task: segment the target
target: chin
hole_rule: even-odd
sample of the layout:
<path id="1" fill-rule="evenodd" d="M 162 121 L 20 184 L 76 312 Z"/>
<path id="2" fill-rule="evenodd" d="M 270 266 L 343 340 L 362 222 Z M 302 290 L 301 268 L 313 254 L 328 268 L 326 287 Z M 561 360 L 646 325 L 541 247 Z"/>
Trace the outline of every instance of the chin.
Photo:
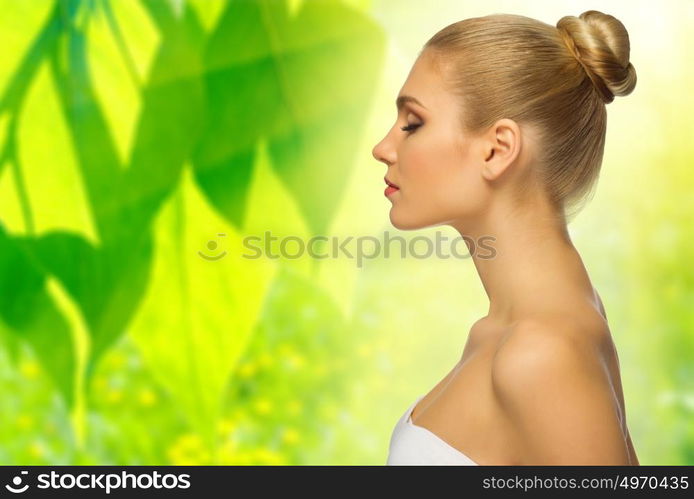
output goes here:
<path id="1" fill-rule="evenodd" d="M 399 216 L 391 211 L 390 216 L 390 220 L 392 224 L 396 229 L 403 230 L 416 230 L 421 229 L 432 226 L 432 223 L 428 223 L 420 219 L 411 218 Z"/>

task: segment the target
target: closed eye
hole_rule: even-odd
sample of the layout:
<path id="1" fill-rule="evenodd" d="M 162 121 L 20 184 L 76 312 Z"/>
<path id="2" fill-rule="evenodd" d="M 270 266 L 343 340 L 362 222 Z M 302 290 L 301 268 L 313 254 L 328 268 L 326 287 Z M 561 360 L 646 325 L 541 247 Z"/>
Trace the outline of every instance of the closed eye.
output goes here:
<path id="1" fill-rule="evenodd" d="M 403 131 L 407 131 L 407 132 L 415 130 L 423 124 L 414 123 L 416 124 L 409 124 L 405 126 L 401 127 L 402 132 Z"/>

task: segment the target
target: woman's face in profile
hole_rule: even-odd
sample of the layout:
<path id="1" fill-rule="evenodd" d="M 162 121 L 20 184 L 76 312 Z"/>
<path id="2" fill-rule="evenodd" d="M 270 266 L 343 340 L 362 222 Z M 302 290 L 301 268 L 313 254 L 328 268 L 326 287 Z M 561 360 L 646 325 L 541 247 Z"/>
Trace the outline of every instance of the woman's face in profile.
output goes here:
<path id="1" fill-rule="evenodd" d="M 414 229 L 450 223 L 473 215 L 484 206 L 488 190 L 481 173 L 483 158 L 482 149 L 477 141 L 463 134 L 459 120 L 461 110 L 459 100 L 445 88 L 438 69 L 430 55 L 425 50 L 416 61 L 398 95 L 399 108 L 396 122 L 386 135 L 372 150 L 374 157 L 388 166 L 384 176 L 400 189 L 387 195 L 392 204 L 390 215 L 391 224 L 400 229 Z"/>

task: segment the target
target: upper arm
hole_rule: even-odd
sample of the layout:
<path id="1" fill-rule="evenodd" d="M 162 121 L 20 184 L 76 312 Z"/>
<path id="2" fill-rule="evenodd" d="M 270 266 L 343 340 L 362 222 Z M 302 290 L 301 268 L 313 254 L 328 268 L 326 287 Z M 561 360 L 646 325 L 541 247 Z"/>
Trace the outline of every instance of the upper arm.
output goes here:
<path id="1" fill-rule="evenodd" d="M 500 349 L 495 357 L 492 376 L 495 395 L 502 410 L 513 424 L 522 448 L 523 464 L 572 465 L 614 465 L 629 464 L 628 449 L 622 433 L 614 395 L 609 380 L 597 354 L 591 351 L 589 347 L 555 331 L 535 330 L 526 334 L 514 334 Z"/>

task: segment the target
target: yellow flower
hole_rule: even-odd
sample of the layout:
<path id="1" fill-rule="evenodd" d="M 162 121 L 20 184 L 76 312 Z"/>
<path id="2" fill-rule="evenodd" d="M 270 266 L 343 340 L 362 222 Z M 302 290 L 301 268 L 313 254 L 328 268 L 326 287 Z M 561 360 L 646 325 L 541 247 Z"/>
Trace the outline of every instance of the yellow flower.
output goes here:
<path id="1" fill-rule="evenodd" d="M 368 357 L 372 352 L 372 348 L 370 345 L 363 343 L 358 346 L 358 348 L 357 352 L 359 356 L 364 357 Z"/>
<path id="2" fill-rule="evenodd" d="M 262 398 L 255 401 L 254 406 L 255 411 L 260 414 L 267 414 L 271 411 L 272 407 L 272 402 L 266 398 Z"/>
<path id="3" fill-rule="evenodd" d="M 256 372 L 257 368 L 256 364 L 251 362 L 247 362 L 239 367 L 238 371 L 238 375 L 242 378 L 247 378 L 251 376 Z"/>
<path id="4" fill-rule="evenodd" d="M 282 455 L 270 449 L 264 448 L 254 449 L 251 454 L 253 461 L 251 464 L 280 464 L 283 462 Z"/>
<path id="5" fill-rule="evenodd" d="M 127 363 L 127 357 L 123 353 L 115 351 L 117 352 L 112 352 L 107 361 L 107 365 L 115 370 L 119 370 L 124 367 Z"/>
<path id="6" fill-rule="evenodd" d="M 20 373 L 25 377 L 29 379 L 33 379 L 37 377 L 40 371 L 39 365 L 36 361 L 32 360 L 25 360 L 20 365 Z"/>
<path id="7" fill-rule="evenodd" d="M 117 403 L 121 401 L 123 397 L 123 393 L 122 390 L 118 389 L 111 389 L 107 394 L 107 400 L 112 403 Z"/>
<path id="8" fill-rule="evenodd" d="M 298 401 L 292 400 L 287 404 L 287 408 L 288 412 L 292 415 L 297 415 L 301 412 L 302 406 Z"/>
<path id="9" fill-rule="evenodd" d="M 32 427 L 34 423 L 34 422 L 33 418 L 29 415 L 24 414 L 20 414 L 17 420 L 17 424 L 20 429 L 28 429 Z"/>
<path id="10" fill-rule="evenodd" d="M 292 346 L 287 343 L 282 343 L 277 349 L 278 354 L 282 355 L 283 356 L 289 355 L 294 352 Z"/>
<path id="11" fill-rule="evenodd" d="M 233 451 L 226 457 L 225 461 L 227 464 L 238 465 L 246 465 L 253 464 L 253 460 L 251 455 L 246 452 L 237 451 Z"/>
<path id="12" fill-rule="evenodd" d="M 299 433 L 295 429 L 290 427 L 285 429 L 282 436 L 282 441 L 290 445 L 297 443 L 299 439 Z"/>
<path id="13" fill-rule="evenodd" d="M 200 436 L 194 433 L 183 434 L 179 439 L 179 442 L 182 447 L 188 449 L 196 449 L 201 447 L 202 443 Z"/>
<path id="14" fill-rule="evenodd" d="M 42 442 L 37 440 L 37 441 L 32 442 L 30 446 L 29 447 L 29 454 L 34 458 L 40 458 L 44 456 L 45 454 L 45 449 Z"/>
<path id="15" fill-rule="evenodd" d="M 210 459 L 210 454 L 204 447 L 202 440 L 197 434 L 189 433 L 180 436 L 168 450 L 167 454 L 171 462 L 176 465 L 196 465 L 209 463 Z"/>
<path id="16" fill-rule="evenodd" d="M 286 356 L 286 360 L 290 368 L 294 369 L 298 369 L 304 366 L 305 362 L 303 357 L 300 354 L 292 353 Z"/>
<path id="17" fill-rule="evenodd" d="M 323 405 L 321 409 L 321 412 L 323 416 L 330 420 L 334 420 L 336 419 L 338 414 L 338 410 L 336 406 L 332 405 Z"/>
<path id="18" fill-rule="evenodd" d="M 156 394 L 149 388 L 142 388 L 139 392 L 138 397 L 140 402 L 143 406 L 150 407 L 156 403 L 157 399 Z"/>
<path id="19" fill-rule="evenodd" d="M 229 418 L 224 418 L 217 423 L 217 428 L 219 433 L 224 435 L 232 433 L 236 427 L 236 423 L 233 419 Z"/>
<path id="20" fill-rule="evenodd" d="M 273 357 L 266 352 L 263 352 L 260 356 L 259 360 L 259 364 L 263 367 L 267 367 L 271 366 L 273 362 L 272 358 Z"/>
<path id="21" fill-rule="evenodd" d="M 104 391 L 108 388 L 109 382 L 107 377 L 105 376 L 99 376 L 95 379 L 94 384 L 95 382 L 95 388 L 100 392 Z"/>

